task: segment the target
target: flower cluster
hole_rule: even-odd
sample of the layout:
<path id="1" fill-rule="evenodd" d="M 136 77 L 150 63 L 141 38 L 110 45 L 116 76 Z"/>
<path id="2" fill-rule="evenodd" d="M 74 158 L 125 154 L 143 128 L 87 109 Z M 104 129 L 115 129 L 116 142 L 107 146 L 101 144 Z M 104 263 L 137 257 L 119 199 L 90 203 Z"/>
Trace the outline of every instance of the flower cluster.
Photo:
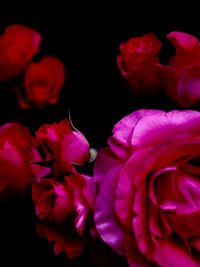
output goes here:
<path id="1" fill-rule="evenodd" d="M 131 267 L 145 266 L 176 267 L 196 267 L 200 265 L 200 112 L 192 110 L 178 110 L 166 111 L 142 108 L 124 117 L 115 125 L 107 146 L 95 153 L 84 135 L 73 126 L 69 118 L 50 124 L 42 124 L 34 135 L 28 128 L 17 122 L 10 122 L 0 126 L 0 200 L 12 199 L 13 195 L 23 196 L 31 188 L 33 204 L 38 221 L 36 228 L 38 233 L 53 245 L 55 255 L 65 253 L 68 260 L 77 257 L 97 242 L 102 242 L 118 255 L 122 256 L 124 263 Z M 162 65 L 159 60 L 159 52 L 162 44 L 153 33 L 134 38 L 120 45 L 121 54 L 116 58 L 119 70 L 130 86 L 133 93 L 139 97 L 156 95 L 161 89 L 178 104 L 185 107 L 195 104 L 200 98 L 200 45 L 198 39 L 186 33 L 172 32 L 167 36 L 175 48 L 175 54 L 170 60 L 168 65 Z M 12 25 L 0 36 L 0 81 L 4 84 L 9 80 L 21 75 L 24 83 L 15 89 L 21 108 L 42 108 L 49 104 L 54 104 L 58 101 L 60 92 L 65 80 L 65 71 L 63 63 L 54 56 L 45 56 L 35 63 L 34 56 L 38 53 L 42 38 L 41 34 L 30 28 L 20 25 Z"/>
<path id="2" fill-rule="evenodd" d="M 24 74 L 23 83 L 17 90 L 16 92 L 19 102 L 20 107 L 23 108 L 37 107 L 41 108 L 49 104 L 55 104 L 58 100 L 60 91 L 65 81 L 65 69 L 63 63 L 57 58 L 53 56 L 45 56 L 38 62 L 32 62 L 34 56 L 39 52 L 42 39 L 41 34 L 35 30 L 25 26 L 16 24 L 8 27 L 0 37 L 0 81 L 5 82 L 18 76 Z"/>
<path id="3" fill-rule="evenodd" d="M 126 43 L 120 45 L 121 54 L 117 57 L 117 61 L 119 69 L 130 85 L 134 94 L 142 96 L 154 95 L 159 90 L 163 89 L 167 94 L 171 98 L 180 105 L 184 107 L 188 107 L 197 102 L 200 98 L 200 44 L 197 38 L 189 34 L 180 32 L 172 32 L 167 35 L 168 38 L 175 48 L 176 54 L 171 58 L 168 66 L 162 65 L 160 64 L 158 54 L 161 47 L 161 42 L 156 38 L 154 34 L 147 34 L 141 37 L 133 38 Z"/>

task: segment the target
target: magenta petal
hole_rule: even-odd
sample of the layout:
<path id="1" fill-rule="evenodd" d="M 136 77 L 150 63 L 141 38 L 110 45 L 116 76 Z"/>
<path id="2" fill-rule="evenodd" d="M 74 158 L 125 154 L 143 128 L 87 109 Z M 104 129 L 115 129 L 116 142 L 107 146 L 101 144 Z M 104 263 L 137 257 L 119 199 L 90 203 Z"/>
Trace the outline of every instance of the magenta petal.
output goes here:
<path id="1" fill-rule="evenodd" d="M 85 137 L 79 132 L 76 132 L 74 131 L 70 133 L 65 135 L 62 144 L 61 153 L 61 157 L 64 162 L 66 162 L 78 164 L 82 164 L 87 160 L 89 159 L 89 151 L 90 147 Z"/>
<path id="2" fill-rule="evenodd" d="M 157 243 L 155 250 L 154 257 L 156 261 L 160 266 L 165 267 L 191 267 L 195 267 L 199 266 L 199 263 L 195 262 L 195 261 L 189 253 L 182 247 L 178 245 L 167 240 L 162 240 L 164 241 L 159 240 Z"/>
<path id="3" fill-rule="evenodd" d="M 86 218 L 89 212 L 88 204 L 85 198 L 84 198 L 82 190 L 83 190 L 83 186 L 85 186 L 83 179 L 85 179 L 81 176 L 77 176 L 67 176 L 65 177 L 65 181 L 66 183 L 73 195 L 73 204 L 76 214 L 75 221 L 75 225 L 77 232 L 81 235 L 83 235 L 85 225 L 86 221 Z"/>
<path id="4" fill-rule="evenodd" d="M 120 162 L 121 166 L 122 164 L 118 158 L 114 157 L 113 153 L 111 152 L 109 148 L 105 148 L 100 151 L 95 161 L 94 170 L 94 180 L 98 185 L 102 185 L 101 184 L 106 178 L 108 172 L 112 172 L 112 168 L 115 173 L 115 169 Z"/>
<path id="5" fill-rule="evenodd" d="M 200 100 L 200 65 L 195 65 L 187 69 L 181 73 L 179 82 L 178 87 L 178 103 L 185 107 L 188 107 Z"/>
<path id="6" fill-rule="evenodd" d="M 146 223 L 147 218 L 145 213 L 144 213 L 137 216 L 133 219 L 133 227 L 136 238 L 137 243 L 139 248 L 141 252 L 147 256 L 149 255 L 151 258 L 152 251 L 154 248 L 153 244 L 150 238 L 150 234 L 147 227 L 148 227 Z"/>
<path id="7" fill-rule="evenodd" d="M 128 156 L 128 149 L 124 148 L 124 146 L 119 143 L 118 140 L 116 140 L 112 135 L 108 140 L 108 144 L 110 149 L 111 149 L 114 154 L 122 160 L 126 160 L 126 159 Z"/>
<path id="8" fill-rule="evenodd" d="M 130 147 L 130 143 L 134 129 L 139 121 L 144 117 L 155 114 L 159 113 L 161 111 L 154 110 L 142 109 L 132 113 L 125 117 L 116 124 L 113 130 L 113 137 L 116 141 L 118 143 L 125 148 L 129 148 Z"/>
<path id="9" fill-rule="evenodd" d="M 70 213 L 73 208 L 73 203 L 71 199 L 72 198 L 72 194 L 69 193 L 71 192 L 67 192 L 67 190 L 63 185 L 59 184 L 54 186 L 54 190 L 56 195 L 56 201 L 54 210 L 55 218 L 57 222 L 60 222 L 67 218 L 68 214 Z"/>
<path id="10" fill-rule="evenodd" d="M 95 221 L 97 229 L 104 242 L 111 246 L 114 250 L 120 254 L 124 254 L 124 233 L 122 228 L 118 220 L 115 210 L 114 201 L 118 178 L 118 175 L 122 166 L 122 164 L 116 159 L 109 155 L 108 150 L 103 150 L 99 155 L 95 164 L 95 172 L 94 177 L 96 181 L 100 181 L 99 185 L 100 187 L 99 193 L 97 196 L 95 212 Z"/>
<path id="11" fill-rule="evenodd" d="M 146 260 L 144 256 L 139 250 L 137 246 L 136 241 L 134 238 L 133 233 L 129 233 L 125 235 L 125 251 L 129 265 L 129 267 L 149 267 L 149 263 Z"/>
<path id="12" fill-rule="evenodd" d="M 123 175 L 123 170 L 120 174 L 118 183 L 116 191 L 115 208 L 116 212 L 122 223 L 125 229 L 131 227 L 132 223 L 131 219 L 133 211 L 132 212 L 132 207 L 135 195 L 135 191 L 133 182 L 132 181 L 129 176 L 125 175 Z"/>
<path id="13" fill-rule="evenodd" d="M 181 32 L 177 32 L 173 31 L 175 32 L 170 32 L 167 36 L 169 39 L 173 44 L 176 48 L 188 49 L 189 50 L 195 47 L 199 43 L 197 38 L 187 33 Z"/>
<path id="14" fill-rule="evenodd" d="M 200 123 L 200 114 L 199 112 L 187 110 L 188 111 L 177 111 L 175 110 L 167 113 L 165 112 L 158 111 L 152 115 L 146 116 L 141 119 L 136 126 L 132 138 L 132 143 L 136 148 L 146 147 L 150 146 L 153 147 L 159 143 L 161 147 L 162 142 L 173 141 L 177 135 L 179 139 L 185 132 L 188 134 L 197 129 L 197 125 Z M 172 133 L 174 135 L 172 140 L 171 136 Z M 169 136 L 169 130 L 171 134 Z"/>

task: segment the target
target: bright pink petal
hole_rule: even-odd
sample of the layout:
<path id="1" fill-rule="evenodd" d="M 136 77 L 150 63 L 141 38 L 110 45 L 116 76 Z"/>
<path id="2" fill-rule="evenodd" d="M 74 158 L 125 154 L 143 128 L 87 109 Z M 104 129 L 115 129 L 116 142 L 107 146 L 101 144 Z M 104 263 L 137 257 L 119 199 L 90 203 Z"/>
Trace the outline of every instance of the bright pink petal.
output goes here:
<path id="1" fill-rule="evenodd" d="M 177 134 L 179 140 L 185 133 L 189 134 L 194 132 L 198 129 L 198 125 L 200 122 L 200 113 L 195 111 L 172 111 L 167 113 L 159 111 L 152 115 L 146 116 L 141 119 L 136 126 L 132 138 L 132 142 L 133 146 L 139 148 L 143 147 L 154 146 L 157 144 L 162 144 L 162 142 L 172 141 L 175 140 Z M 170 137 L 173 133 L 173 139 Z M 171 134 L 169 136 L 169 130 Z"/>
<path id="2" fill-rule="evenodd" d="M 199 42 L 197 38 L 187 33 L 181 32 L 170 32 L 167 36 L 169 39 L 177 49 L 185 49 L 190 50 L 194 48 L 199 45 Z"/>
<path id="3" fill-rule="evenodd" d="M 113 133 L 113 138 L 118 145 L 127 150 L 129 150 L 130 146 L 131 139 L 135 128 L 139 121 L 144 117 L 156 114 L 160 115 L 161 111 L 155 110 L 141 109 L 139 110 L 134 112 L 126 116 L 122 119 L 114 126 Z M 113 143 L 112 138 L 109 142 L 109 145 L 111 145 L 111 150 L 113 146 Z M 114 147 L 113 150 L 115 151 Z"/>
<path id="4" fill-rule="evenodd" d="M 165 267 L 180 267 L 178 266 L 187 267 L 195 267 L 199 266 L 199 263 L 195 262 L 195 261 L 191 255 L 182 247 L 176 244 L 171 242 L 168 240 L 162 240 L 164 241 L 159 240 L 157 243 L 155 250 L 154 257 L 156 261 L 160 266 Z"/>
<path id="5" fill-rule="evenodd" d="M 200 47 L 198 39 L 191 35 L 186 33 L 178 32 L 172 32 L 167 36 L 172 43 L 175 47 L 176 51 L 176 55 L 171 59 L 170 64 L 177 72 L 178 73 L 191 66 L 197 64 L 199 64 L 200 56 Z"/>
<path id="6" fill-rule="evenodd" d="M 124 233 L 118 220 L 115 211 L 114 203 L 115 195 L 118 179 L 118 175 L 122 166 L 122 164 L 116 159 L 111 156 L 107 150 L 103 150 L 99 155 L 96 160 L 95 165 L 94 176 L 95 180 L 99 182 L 99 192 L 97 196 L 96 202 L 95 215 L 95 221 L 97 229 L 104 242 L 111 246 L 114 250 L 120 254 L 124 254 Z"/>
<path id="7" fill-rule="evenodd" d="M 61 159 L 65 162 L 73 163 L 78 164 L 82 164 L 88 160 L 89 158 L 89 151 L 90 147 L 88 142 L 84 136 L 84 135 L 79 132 L 77 132 L 73 131 L 73 132 L 66 135 L 65 135 L 62 143 L 61 152 Z"/>

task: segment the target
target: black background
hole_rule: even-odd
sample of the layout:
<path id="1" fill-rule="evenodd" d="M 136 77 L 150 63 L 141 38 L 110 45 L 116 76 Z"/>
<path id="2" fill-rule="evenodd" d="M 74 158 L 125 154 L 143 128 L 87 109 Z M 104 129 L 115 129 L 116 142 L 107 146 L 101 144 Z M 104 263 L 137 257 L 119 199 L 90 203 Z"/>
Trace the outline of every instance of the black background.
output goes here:
<path id="1" fill-rule="evenodd" d="M 17 9 L 13 6 L 5 10 L 1 10 L 0 17 L 0 33 L 11 23 L 21 23 L 36 29 L 43 35 L 43 42 L 40 53 L 36 59 L 49 54 L 59 57 L 65 64 L 68 78 L 63 88 L 60 101 L 57 105 L 48 107 L 42 110 L 31 109 L 22 111 L 18 107 L 15 96 L 11 89 L 12 82 L 0 84 L 0 125 L 9 121 L 21 122 L 35 132 L 41 124 L 58 121 L 68 116 L 68 109 L 70 109 L 72 119 L 75 126 L 86 135 L 92 146 L 97 148 L 104 146 L 114 124 L 125 115 L 139 108 L 155 108 L 168 110 L 178 107 L 165 96 L 161 94 L 152 98 L 144 99 L 137 99 L 133 97 L 126 83 L 121 76 L 116 65 L 116 56 L 119 52 L 118 48 L 120 43 L 132 37 L 141 35 L 153 31 L 163 42 L 165 46 L 160 53 L 161 61 L 166 64 L 169 57 L 174 51 L 164 35 L 171 31 L 185 31 L 200 37 L 200 25 L 198 16 L 188 10 L 183 13 L 182 9 L 175 11 L 173 7 L 167 12 L 164 5 L 157 11 L 157 7 L 149 9 L 145 4 L 141 7 L 129 6 L 117 12 L 112 8 L 92 7 L 78 4 L 74 7 L 55 5 L 50 6 L 49 3 L 41 10 L 40 6 L 36 6 L 36 12 L 31 3 L 27 9 Z M 34 215 L 31 197 L 27 196 L 26 201 L 19 199 L 0 202 L 0 266 L 36 266 L 42 264 L 46 266 L 69 266 L 64 255 L 54 257 L 51 247 L 35 233 L 35 227 L 37 220 Z M 71 266 L 93 266 L 88 255 L 79 260 L 75 260 Z M 198 105 L 192 108 L 198 109 Z M 107 266 L 117 266 L 113 264 Z"/>

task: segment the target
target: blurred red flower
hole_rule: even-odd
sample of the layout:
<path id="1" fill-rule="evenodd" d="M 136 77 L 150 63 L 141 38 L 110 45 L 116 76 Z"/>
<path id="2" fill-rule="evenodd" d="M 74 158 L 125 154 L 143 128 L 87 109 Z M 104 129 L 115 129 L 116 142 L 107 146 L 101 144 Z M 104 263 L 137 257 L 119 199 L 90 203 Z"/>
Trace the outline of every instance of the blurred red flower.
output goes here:
<path id="1" fill-rule="evenodd" d="M 5 81 L 18 75 L 22 73 L 27 65 L 31 60 L 36 53 L 37 55 L 42 38 L 41 34 L 35 30 L 31 28 L 19 24 L 15 24 L 8 27 L 4 33 L 0 37 L 0 81 Z"/>
<path id="2" fill-rule="evenodd" d="M 5 190 L 16 191 L 23 191 L 32 181 L 37 175 L 41 168 L 42 167 L 32 164 L 28 164 L 29 161 L 41 161 L 41 158 L 37 150 L 37 145 L 36 141 L 32 136 L 28 129 L 28 128 L 16 123 L 9 123 L 0 127 L 0 193 Z"/>
<path id="3" fill-rule="evenodd" d="M 159 60 L 157 56 L 161 46 L 161 42 L 156 38 L 154 34 L 147 34 L 143 36 L 130 39 L 129 41 L 120 45 L 120 49 L 121 53 L 117 58 L 118 66 L 122 74 L 128 82 L 132 90 L 135 95 L 139 95 L 146 96 L 154 94 L 159 88 L 160 84 L 159 80 L 157 76 L 157 68 L 159 68 Z"/>
<path id="4" fill-rule="evenodd" d="M 51 56 L 47 56 L 37 63 L 31 63 L 28 67 L 25 73 L 24 82 L 24 92 L 18 91 L 19 104 L 23 108 L 28 108 L 32 106 L 39 107 L 37 108 L 42 108 L 49 104 L 55 104 L 59 98 L 59 94 L 65 80 L 65 69 L 63 64 L 60 60 L 55 57 Z"/>

